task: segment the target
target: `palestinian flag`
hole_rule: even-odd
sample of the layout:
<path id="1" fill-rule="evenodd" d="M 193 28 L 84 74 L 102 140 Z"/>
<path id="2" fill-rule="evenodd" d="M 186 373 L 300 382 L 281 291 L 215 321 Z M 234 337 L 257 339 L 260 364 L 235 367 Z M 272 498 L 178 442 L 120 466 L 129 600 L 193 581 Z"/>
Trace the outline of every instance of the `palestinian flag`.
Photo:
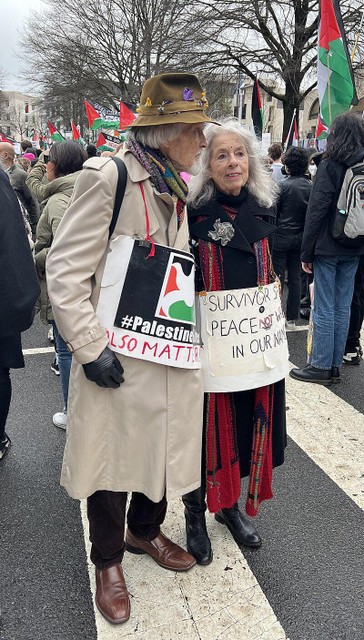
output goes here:
<path id="1" fill-rule="evenodd" d="M 4 142 L 9 143 L 13 145 L 16 143 L 16 140 L 11 137 L 7 136 L 0 132 L 0 142 Z"/>
<path id="2" fill-rule="evenodd" d="M 318 34 L 318 55 L 317 68 L 318 90 L 321 120 L 324 125 L 329 126 L 337 115 L 349 110 L 350 105 L 358 102 L 344 28 L 339 6 L 338 0 L 320 0 L 320 22 Z"/>
<path id="3" fill-rule="evenodd" d="M 81 137 L 80 133 L 77 128 L 73 121 L 71 119 L 71 124 L 72 134 L 73 140 L 76 141 L 80 139 Z"/>
<path id="4" fill-rule="evenodd" d="M 85 141 L 81 136 L 81 135 L 73 121 L 71 119 L 71 126 L 73 142 L 74 141 L 78 142 L 84 149 L 87 146 Z"/>
<path id="5" fill-rule="evenodd" d="M 263 121 L 263 117 L 262 102 L 261 97 L 260 90 L 257 77 L 254 82 L 254 86 L 253 90 L 251 106 L 251 116 L 253 125 L 253 129 L 256 136 L 260 141 L 262 139 Z"/>
<path id="6" fill-rule="evenodd" d="M 296 116 L 296 110 L 294 110 L 294 112 L 291 123 L 290 127 L 285 143 L 285 150 L 292 146 L 298 147 L 298 132 Z"/>
<path id="7" fill-rule="evenodd" d="M 326 139 L 328 137 L 329 131 L 328 127 L 325 126 L 321 119 L 320 115 L 318 115 L 318 119 L 316 128 L 315 137 L 318 140 Z"/>
<path id="8" fill-rule="evenodd" d="M 108 143 L 112 145 L 110 146 L 115 146 L 115 148 L 123 142 L 124 142 L 126 138 L 124 134 L 122 133 L 116 132 L 117 135 L 111 135 L 108 133 L 103 132 L 103 134 L 107 142 Z"/>
<path id="9" fill-rule="evenodd" d="M 136 118 L 136 116 L 120 99 L 120 111 L 119 126 L 120 130 L 123 130 L 132 124 Z"/>
<path id="10" fill-rule="evenodd" d="M 64 141 L 65 139 L 61 133 L 56 129 L 52 123 L 48 120 L 47 125 L 49 129 L 50 136 L 53 141 L 60 142 Z"/>
<path id="11" fill-rule="evenodd" d="M 85 99 L 84 101 L 89 127 L 93 130 L 104 128 L 117 129 L 119 126 L 119 116 L 110 110 L 104 108 L 99 105 L 93 104 Z M 98 109 L 97 111 L 96 106 Z"/>
<path id="12" fill-rule="evenodd" d="M 115 151 L 115 147 L 110 146 L 107 141 L 104 134 L 100 132 L 98 138 L 96 142 L 96 147 L 101 151 L 110 151 L 114 152 Z"/>

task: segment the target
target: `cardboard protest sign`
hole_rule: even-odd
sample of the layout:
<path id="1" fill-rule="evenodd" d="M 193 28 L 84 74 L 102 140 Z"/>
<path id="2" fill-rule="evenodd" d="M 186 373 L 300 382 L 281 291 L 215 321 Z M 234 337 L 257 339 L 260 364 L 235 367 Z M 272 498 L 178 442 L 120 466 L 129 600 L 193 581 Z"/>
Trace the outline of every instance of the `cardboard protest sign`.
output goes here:
<path id="1" fill-rule="evenodd" d="M 253 288 L 208 292 L 200 297 L 202 352 L 202 368 L 205 387 L 205 391 L 218 392 L 237 391 L 255 388 L 275 382 L 285 377 L 289 371 L 288 362 L 288 349 L 285 328 L 285 320 L 281 305 L 279 284 L 275 283 Z"/>
<path id="2" fill-rule="evenodd" d="M 150 248 L 148 243 L 125 236 L 119 236 L 110 243 L 110 252 L 107 256 L 96 313 L 102 326 L 106 328 L 111 349 L 124 355 L 175 367 L 196 369 L 200 367 L 200 335 L 196 328 L 194 279 L 195 271 L 193 257 L 188 253 L 160 245 L 155 245 L 155 256 L 148 257 Z"/>

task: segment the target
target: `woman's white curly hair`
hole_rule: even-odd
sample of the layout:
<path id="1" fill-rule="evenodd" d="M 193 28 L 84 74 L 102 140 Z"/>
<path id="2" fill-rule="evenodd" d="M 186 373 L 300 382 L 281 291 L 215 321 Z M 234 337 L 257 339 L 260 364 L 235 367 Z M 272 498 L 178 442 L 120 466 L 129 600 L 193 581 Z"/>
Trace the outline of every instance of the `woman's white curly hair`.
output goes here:
<path id="1" fill-rule="evenodd" d="M 214 198 L 216 190 L 211 174 L 210 165 L 212 145 L 215 139 L 221 137 L 227 133 L 234 133 L 240 137 L 249 157 L 249 176 L 246 186 L 248 190 L 262 207 L 271 207 L 275 202 L 279 189 L 263 160 L 260 151 L 259 144 L 253 133 L 235 119 L 231 118 L 221 121 L 221 126 L 214 124 L 209 124 L 203 129 L 207 142 L 207 148 L 203 150 L 199 162 L 197 173 L 197 166 L 189 183 L 188 203 L 195 208 L 207 203 Z"/>

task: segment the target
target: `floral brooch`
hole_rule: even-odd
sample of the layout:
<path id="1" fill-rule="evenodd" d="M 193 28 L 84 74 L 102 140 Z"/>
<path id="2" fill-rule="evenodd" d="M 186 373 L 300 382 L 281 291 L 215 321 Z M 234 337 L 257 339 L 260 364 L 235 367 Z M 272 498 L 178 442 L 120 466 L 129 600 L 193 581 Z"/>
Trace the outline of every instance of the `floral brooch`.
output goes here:
<path id="1" fill-rule="evenodd" d="M 233 238 L 235 231 L 231 223 L 227 222 L 221 222 L 220 218 L 215 221 L 214 226 L 214 230 L 210 230 L 207 235 L 215 241 L 221 241 L 221 246 L 226 246 L 231 239 Z"/>

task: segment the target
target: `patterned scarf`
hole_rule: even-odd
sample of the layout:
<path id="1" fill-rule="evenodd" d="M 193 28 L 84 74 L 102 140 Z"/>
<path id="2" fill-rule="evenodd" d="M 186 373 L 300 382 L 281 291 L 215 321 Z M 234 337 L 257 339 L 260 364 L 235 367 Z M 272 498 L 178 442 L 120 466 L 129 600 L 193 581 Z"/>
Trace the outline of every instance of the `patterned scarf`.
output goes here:
<path id="1" fill-rule="evenodd" d="M 182 225 L 186 210 L 187 186 L 178 173 L 169 159 L 164 156 L 159 150 L 154 149 L 142 145 L 135 140 L 128 140 L 127 147 L 151 176 L 151 180 L 155 188 L 161 193 L 168 193 L 175 197 L 178 223 L 178 227 Z"/>
<path id="2" fill-rule="evenodd" d="M 207 397 L 205 418 L 206 424 L 207 501 L 210 512 L 215 512 L 223 508 L 228 508 L 238 501 L 241 490 L 241 484 L 238 448 L 236 430 L 240 428 L 236 421 L 233 393 L 208 393 Z M 247 514 L 253 516 L 257 514 L 260 502 L 272 498 L 272 426 L 274 391 L 274 385 L 269 385 L 255 390 L 253 421 L 253 435 L 249 481 L 246 505 Z M 200 263 L 206 288 L 210 290 L 224 290 L 223 252 L 220 245 L 200 241 L 199 246 Z M 264 238 L 253 244 L 257 266 L 257 285 L 263 285 L 273 281 L 268 240 Z M 237 212 L 224 207 L 226 211 L 232 218 Z"/>

